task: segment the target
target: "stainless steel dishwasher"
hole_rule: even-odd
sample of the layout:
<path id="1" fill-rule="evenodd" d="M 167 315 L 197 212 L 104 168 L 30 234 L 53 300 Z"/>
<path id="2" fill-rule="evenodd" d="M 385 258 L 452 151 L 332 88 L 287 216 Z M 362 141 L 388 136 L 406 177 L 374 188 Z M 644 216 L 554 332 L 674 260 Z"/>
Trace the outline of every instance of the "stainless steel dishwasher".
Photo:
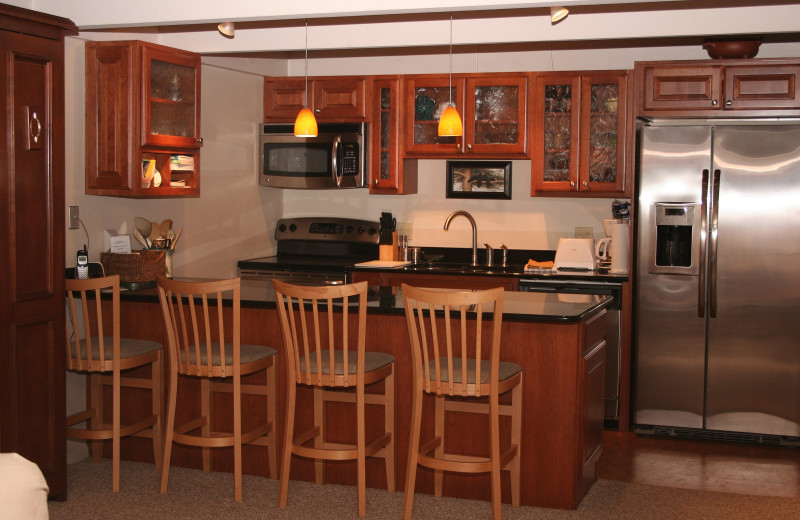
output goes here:
<path id="1" fill-rule="evenodd" d="M 618 282 L 532 278 L 521 277 L 519 281 L 519 292 L 539 292 L 556 293 L 566 301 L 590 301 L 595 297 L 603 295 L 609 295 L 613 297 L 613 302 L 607 309 L 607 348 L 605 382 L 605 401 L 604 412 L 607 426 L 617 426 L 619 419 L 620 374 L 621 336 L 621 318 L 622 284 Z"/>

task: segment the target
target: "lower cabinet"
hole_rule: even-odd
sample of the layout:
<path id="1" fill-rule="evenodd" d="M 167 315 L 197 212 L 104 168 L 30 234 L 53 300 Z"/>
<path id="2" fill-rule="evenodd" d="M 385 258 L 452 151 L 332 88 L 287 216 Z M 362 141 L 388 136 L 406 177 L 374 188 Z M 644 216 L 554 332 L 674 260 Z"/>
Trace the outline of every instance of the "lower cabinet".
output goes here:
<path id="1" fill-rule="evenodd" d="M 580 410 L 582 417 L 581 445 L 583 450 L 583 469 L 580 487 L 587 492 L 596 478 L 596 466 L 602 452 L 602 438 L 604 419 L 604 395 L 606 347 L 606 320 L 605 316 L 607 311 L 603 310 L 583 324 L 584 339 L 581 363 L 581 392 L 580 397 L 581 405 Z"/>

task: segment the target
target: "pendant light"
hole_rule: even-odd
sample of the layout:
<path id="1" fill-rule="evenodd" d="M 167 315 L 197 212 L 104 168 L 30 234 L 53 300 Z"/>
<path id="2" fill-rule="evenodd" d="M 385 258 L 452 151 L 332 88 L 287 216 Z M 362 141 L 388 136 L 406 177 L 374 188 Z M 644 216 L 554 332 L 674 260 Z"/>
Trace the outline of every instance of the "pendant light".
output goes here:
<path id="1" fill-rule="evenodd" d="M 450 19 L 450 35 L 449 64 L 449 103 L 441 115 L 439 120 L 438 131 L 438 136 L 461 136 L 463 133 L 463 127 L 461 118 L 452 102 L 452 13 Z"/>
<path id="2" fill-rule="evenodd" d="M 305 28 L 305 93 L 304 108 L 298 114 L 294 126 L 294 135 L 298 137 L 316 137 L 318 134 L 318 127 L 317 122 L 313 113 L 308 107 L 308 40 L 307 36 L 308 32 L 308 23 L 306 19 Z"/>

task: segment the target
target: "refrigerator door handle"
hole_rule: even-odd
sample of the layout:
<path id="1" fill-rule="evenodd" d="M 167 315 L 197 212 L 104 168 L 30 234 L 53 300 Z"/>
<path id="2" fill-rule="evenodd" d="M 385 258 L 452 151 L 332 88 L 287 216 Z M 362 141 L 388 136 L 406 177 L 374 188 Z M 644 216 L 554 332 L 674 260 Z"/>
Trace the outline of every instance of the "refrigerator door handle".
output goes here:
<path id="1" fill-rule="evenodd" d="M 702 173 L 701 216 L 701 225 L 700 223 L 701 237 L 699 247 L 699 266 L 698 289 L 697 314 L 699 318 L 705 318 L 706 294 L 706 238 L 708 207 L 708 199 L 709 169 L 704 169 Z"/>
<path id="2" fill-rule="evenodd" d="M 717 257 L 719 198 L 721 173 L 718 168 L 714 170 L 711 206 L 711 221 L 708 251 L 709 259 L 709 313 L 711 318 L 716 318 L 717 302 L 716 296 L 717 276 Z"/>

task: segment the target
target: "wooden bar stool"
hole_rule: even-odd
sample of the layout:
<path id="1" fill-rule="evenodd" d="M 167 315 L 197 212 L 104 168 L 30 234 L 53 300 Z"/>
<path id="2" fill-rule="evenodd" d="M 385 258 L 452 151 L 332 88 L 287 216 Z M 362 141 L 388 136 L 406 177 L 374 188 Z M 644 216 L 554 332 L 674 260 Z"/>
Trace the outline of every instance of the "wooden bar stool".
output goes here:
<path id="1" fill-rule="evenodd" d="M 412 421 L 403 512 L 403 518 L 408 520 L 412 516 L 417 464 L 434 469 L 435 496 L 442 496 L 443 470 L 470 473 L 491 473 L 492 518 L 501 519 L 501 469 L 510 470 L 512 503 L 517 508 L 520 503 L 520 452 L 522 423 L 523 371 L 516 363 L 500 361 L 500 352 L 503 303 L 503 288 L 474 291 L 427 290 L 401 284 L 413 359 L 413 376 Z M 489 439 L 489 457 L 447 453 L 447 437 L 454 436 L 480 435 Z M 445 412 L 489 414 L 489 431 L 445 431 Z M 434 437 L 422 444 L 421 435 L 423 392 L 435 396 Z M 500 415 L 511 416 L 510 443 L 501 453 Z M 500 404 L 499 396 L 511 391 L 511 404 Z M 492 312 L 492 319 L 483 319 L 486 312 Z M 468 319 L 467 311 L 476 313 Z"/>
<path id="2" fill-rule="evenodd" d="M 240 344 L 240 278 L 200 282 L 177 281 L 157 276 L 158 291 L 167 334 L 169 357 L 169 389 L 164 456 L 160 490 L 163 494 L 167 491 L 172 442 L 203 448 L 203 471 L 211 472 L 210 448 L 234 447 L 234 488 L 236 501 L 242 501 L 242 444 L 266 445 L 268 452 L 270 477 L 275 478 L 277 470 L 276 409 L 277 382 L 275 358 L 278 351 L 268 346 Z M 179 375 L 200 378 L 201 400 L 200 416 L 190 419 L 180 425 L 175 424 Z M 233 432 L 215 432 L 212 399 L 213 392 L 232 392 L 233 410 Z M 248 431 L 242 432 L 242 395 L 266 396 L 266 420 L 254 425 Z M 263 372 L 263 384 L 242 384 L 241 377 Z M 233 319 L 225 320 L 224 309 L 230 309 Z M 230 300 L 230 306 L 224 306 L 222 300 Z"/>
<path id="3" fill-rule="evenodd" d="M 348 285 L 324 286 L 299 286 L 273 280 L 286 351 L 287 375 L 287 405 L 279 500 L 279 507 L 286 507 L 292 454 L 314 459 L 316 484 L 324 483 L 324 460 L 357 460 L 358 517 L 366 516 L 366 456 L 384 457 L 388 491 L 395 492 L 395 464 L 394 357 L 385 353 L 365 351 L 367 282 Z M 356 444 L 328 443 L 325 434 L 325 402 L 356 403 Z M 294 434 L 297 384 L 314 387 L 313 427 L 307 432 Z M 384 406 L 384 432 L 367 444 L 365 429 L 365 404 Z M 384 393 L 365 393 L 365 387 L 384 380 Z M 358 338 L 352 342 L 350 332 L 353 324 Z M 349 304 L 358 302 L 355 308 Z"/>
<path id="4" fill-rule="evenodd" d="M 86 410 L 70 415 L 66 421 L 68 438 L 98 441 L 112 439 L 112 491 L 119 492 L 120 438 L 132 435 L 152 437 L 154 460 L 157 470 L 161 468 L 162 418 L 161 404 L 163 400 L 162 376 L 163 367 L 162 344 L 152 341 L 120 337 L 120 287 L 119 275 L 98 278 L 65 280 L 68 313 L 71 330 L 67 330 L 66 354 L 68 370 L 87 373 L 89 383 L 89 405 Z M 132 424 L 121 425 L 121 391 L 122 387 L 151 389 L 152 413 Z M 102 310 L 101 291 L 111 289 L 112 301 L 110 332 Z M 103 385 L 112 386 L 112 417 L 110 425 L 104 416 Z M 89 442 L 94 462 L 102 458 L 102 442 Z M 130 375 L 129 370 L 151 365 L 150 377 L 138 377 Z M 86 429 L 73 426 L 89 421 Z"/>

